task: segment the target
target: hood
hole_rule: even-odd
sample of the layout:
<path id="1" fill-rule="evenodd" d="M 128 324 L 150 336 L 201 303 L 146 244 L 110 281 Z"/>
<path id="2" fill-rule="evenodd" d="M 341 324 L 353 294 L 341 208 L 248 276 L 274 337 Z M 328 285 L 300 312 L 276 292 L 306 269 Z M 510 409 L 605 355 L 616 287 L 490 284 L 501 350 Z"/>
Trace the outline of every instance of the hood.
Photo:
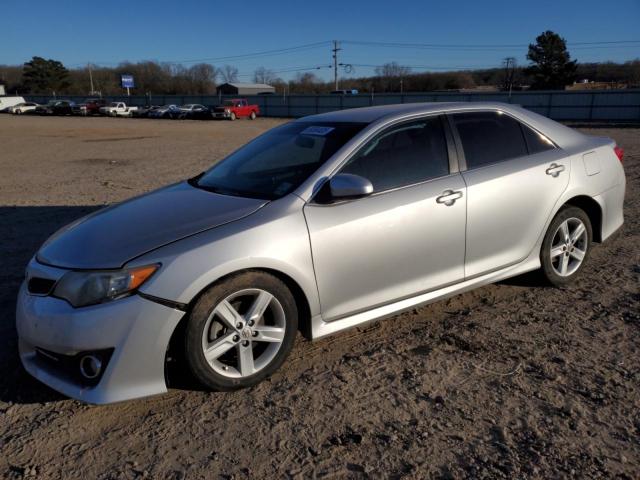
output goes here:
<path id="1" fill-rule="evenodd" d="M 254 212 L 268 202 L 263 200 L 222 195 L 195 188 L 185 181 L 149 193 L 95 212 L 64 227 L 47 240 L 38 253 L 36 258 L 42 263 L 63 268 L 86 269 L 111 269 L 120 268 L 131 259 L 167 244 L 209 229 L 237 220 Z"/>

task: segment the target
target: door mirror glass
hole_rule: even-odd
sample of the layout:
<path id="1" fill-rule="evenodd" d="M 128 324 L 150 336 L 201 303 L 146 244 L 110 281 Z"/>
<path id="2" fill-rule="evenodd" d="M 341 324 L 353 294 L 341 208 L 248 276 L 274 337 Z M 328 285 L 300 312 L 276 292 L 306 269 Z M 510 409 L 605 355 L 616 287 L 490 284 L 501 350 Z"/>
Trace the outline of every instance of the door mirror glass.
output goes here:
<path id="1" fill-rule="evenodd" d="M 358 175 L 352 174 L 342 173 L 334 176 L 329 183 L 329 189 L 332 199 L 336 199 L 355 198 L 370 195 L 374 190 L 371 182 L 367 179 Z"/>

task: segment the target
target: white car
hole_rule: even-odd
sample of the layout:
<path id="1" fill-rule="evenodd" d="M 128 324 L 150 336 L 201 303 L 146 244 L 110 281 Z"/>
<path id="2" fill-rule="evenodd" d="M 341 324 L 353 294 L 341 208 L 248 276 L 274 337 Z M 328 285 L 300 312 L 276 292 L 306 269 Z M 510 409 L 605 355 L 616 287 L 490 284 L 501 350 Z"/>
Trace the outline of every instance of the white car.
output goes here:
<path id="1" fill-rule="evenodd" d="M 127 106 L 124 102 L 111 102 L 108 106 L 102 107 L 99 110 L 101 114 L 111 116 L 119 116 L 132 117 L 134 111 L 137 111 L 138 107 L 131 106 Z"/>
<path id="2" fill-rule="evenodd" d="M 7 112 L 9 108 L 21 103 L 25 103 L 25 99 L 20 96 L 0 96 L 0 112 Z"/>
<path id="3" fill-rule="evenodd" d="M 37 108 L 38 104 L 34 102 L 23 102 L 16 105 L 12 106 L 8 108 L 8 112 L 14 114 L 18 115 L 23 114 L 29 112 L 35 112 L 36 108 Z"/>

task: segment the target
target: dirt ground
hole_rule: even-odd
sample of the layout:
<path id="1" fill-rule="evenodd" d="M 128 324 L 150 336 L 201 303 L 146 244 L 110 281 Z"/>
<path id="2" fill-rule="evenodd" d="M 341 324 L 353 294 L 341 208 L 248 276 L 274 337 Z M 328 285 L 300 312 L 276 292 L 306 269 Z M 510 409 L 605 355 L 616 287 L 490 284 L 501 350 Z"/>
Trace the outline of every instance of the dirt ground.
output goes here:
<path id="1" fill-rule="evenodd" d="M 19 363 L 14 322 L 15 298 L 28 260 L 53 230 L 96 208 L 195 174 L 234 148 L 281 121 L 204 122 L 93 118 L 38 118 L 1 115 L 0 120 L 0 384 L 0 476 L 7 478 L 123 479 L 268 478 L 640 478 L 640 128 L 584 128 L 584 132 L 614 137 L 626 151 L 627 194 L 624 229 L 604 245 L 596 247 L 580 279 L 571 288 L 546 288 L 529 276 L 493 285 L 353 331 L 312 343 L 299 338 L 289 361 L 273 378 L 251 389 L 233 393 L 207 393 L 194 388 L 174 389 L 164 396 L 99 407 L 68 400 L 26 375 Z"/>

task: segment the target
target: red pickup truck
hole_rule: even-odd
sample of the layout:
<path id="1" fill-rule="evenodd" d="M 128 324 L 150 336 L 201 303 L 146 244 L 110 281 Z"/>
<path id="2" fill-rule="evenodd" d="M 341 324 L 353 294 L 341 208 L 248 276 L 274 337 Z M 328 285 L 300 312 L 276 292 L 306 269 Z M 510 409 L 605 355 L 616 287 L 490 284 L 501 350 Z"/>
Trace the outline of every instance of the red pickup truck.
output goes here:
<path id="1" fill-rule="evenodd" d="M 240 118 L 246 117 L 252 120 L 256 118 L 259 114 L 259 106 L 255 104 L 249 105 L 246 99 L 232 99 L 230 100 L 225 100 L 221 106 L 214 107 L 212 114 L 214 118 L 223 118 L 233 120 Z"/>

